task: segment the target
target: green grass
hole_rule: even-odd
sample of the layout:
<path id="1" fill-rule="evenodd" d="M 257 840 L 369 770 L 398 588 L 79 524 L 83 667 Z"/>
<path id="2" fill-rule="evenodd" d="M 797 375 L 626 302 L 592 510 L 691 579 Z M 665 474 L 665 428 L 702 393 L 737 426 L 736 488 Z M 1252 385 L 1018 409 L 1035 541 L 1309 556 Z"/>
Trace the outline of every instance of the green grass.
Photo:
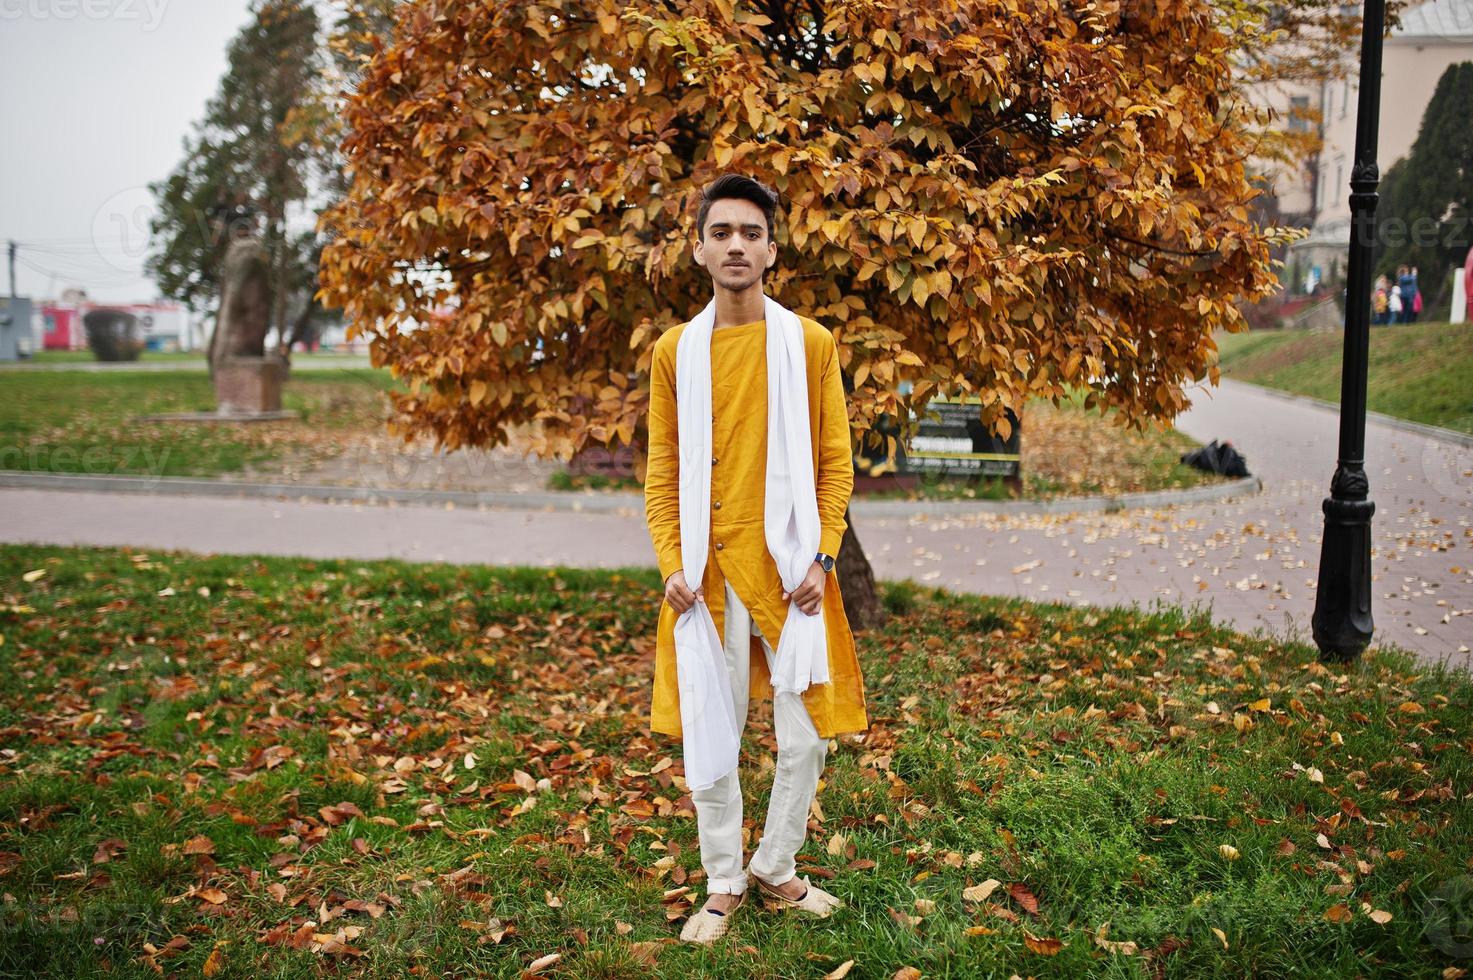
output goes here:
<path id="1" fill-rule="evenodd" d="M 22 363 L 59 364 L 100 363 L 91 350 L 39 350 Z M 206 360 L 205 351 L 158 351 L 144 350 L 137 362 L 202 362 Z M 307 362 L 318 362 L 339 358 L 362 357 L 346 351 L 339 352 L 322 350 L 310 353 L 299 352 L 293 355 L 296 364 Z"/>
<path id="2" fill-rule="evenodd" d="M 594 490 L 642 493 L 643 484 L 632 477 L 591 473 L 575 473 L 565 470 L 560 470 L 549 474 L 546 483 L 547 489 L 561 491 L 580 491 L 586 489 Z"/>
<path id="3" fill-rule="evenodd" d="M 92 350 L 39 350 L 22 363 L 49 364 L 74 364 L 101 363 Z M 144 350 L 136 362 L 177 362 L 202 361 L 206 358 L 202 351 L 156 351 Z"/>
<path id="4" fill-rule="evenodd" d="M 517 975 L 543 955 L 561 954 L 549 973 L 568 977 L 819 976 L 852 959 L 851 977 L 888 977 L 908 965 L 930 976 L 1435 976 L 1459 962 L 1427 904 L 1470 872 L 1470 679 L 1418 666 L 1403 651 L 1375 649 L 1349 669 L 1320 665 L 1311 650 L 1214 628 L 1200 610 L 1070 607 L 945 593 L 907 581 L 886 585 L 887 624 L 857 635 L 872 725 L 864 740 L 836 739 L 800 867 L 849 904 L 822 924 L 745 908 L 727 938 L 708 950 L 674 944 L 680 918 L 704 897 L 696 831 L 676 742 L 646 730 L 658 592 L 656 571 L 464 567 L 7 545 L 0 548 L 0 746 L 0 975 L 95 977 L 199 976 L 213 959 L 218 977 Z M 757 703 L 746 733 L 747 832 L 760 835 L 774 747 L 767 704 Z M 963 890 L 994 878 L 1000 885 L 982 902 Z"/>
<path id="5" fill-rule="evenodd" d="M 7 396 L 0 404 L 0 469 L 41 472 L 149 476 L 219 476 L 252 467 L 268 468 L 282 457 L 332 453 L 332 439 L 381 423 L 387 404 L 384 394 L 394 383 L 386 371 L 344 369 L 296 372 L 283 391 L 283 407 L 298 411 L 299 419 L 270 422 L 212 422 L 138 421 L 137 415 L 174 412 L 214 412 L 215 394 L 207 371 L 123 372 L 6 372 L 1 375 Z"/>
<path id="6" fill-rule="evenodd" d="M 1367 379 L 1368 409 L 1387 415 L 1473 434 L 1473 323 L 1418 323 L 1371 327 Z M 1339 403 L 1344 336 L 1341 332 L 1258 331 L 1241 334 L 1220 333 L 1214 336 L 1221 353 L 1220 370 L 1226 377 Z"/>

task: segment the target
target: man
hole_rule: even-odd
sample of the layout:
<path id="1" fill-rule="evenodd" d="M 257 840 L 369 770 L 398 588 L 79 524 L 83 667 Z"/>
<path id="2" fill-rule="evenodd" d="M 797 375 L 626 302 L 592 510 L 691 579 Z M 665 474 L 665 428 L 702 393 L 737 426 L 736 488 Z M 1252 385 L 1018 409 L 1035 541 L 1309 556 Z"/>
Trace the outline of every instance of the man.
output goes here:
<path id="1" fill-rule="evenodd" d="M 768 431 L 767 302 L 761 278 L 778 258 L 772 229 L 778 196 L 755 180 L 731 173 L 705 187 L 698 215 L 694 260 L 709 272 L 713 284 L 715 317 L 710 334 L 711 427 L 710 542 L 701 582 L 687 581 L 682 563 L 676 366 L 679 338 L 690 322 L 669 329 L 655 344 L 651 370 L 648 465 L 645 486 L 647 518 L 665 587 L 658 629 L 651 730 L 682 737 L 675 637 L 676 621 L 696 603 L 707 603 L 723 642 L 738 734 L 744 726 L 750 698 L 772 695 L 778 758 L 763 835 L 749 866 L 743 871 L 742 799 L 737 770 L 691 792 L 708 895 L 705 905 L 685 923 L 682 940 L 708 943 L 724 934 L 750 883 L 762 892 L 769 906 L 826 916 L 844 903 L 795 873 L 795 855 L 806 839 L 808 814 L 824 765 L 831 735 L 868 729 L 862 678 L 834 567 L 846 524 L 844 518 L 854 479 L 845 396 L 834 337 L 816 321 L 801 316 L 814 491 L 819 515 L 818 549 L 802 581 L 789 592 L 770 552 L 764 525 Z M 774 656 L 793 602 L 807 616 L 822 614 L 830 680 L 797 692 L 772 687 Z"/>
<path id="2" fill-rule="evenodd" d="M 1406 265 L 1401 265 L 1398 269 L 1397 286 L 1399 290 L 1401 305 L 1401 314 L 1396 322 L 1405 324 L 1416 322 L 1418 312 L 1415 301 L 1418 290 L 1416 270 Z"/>

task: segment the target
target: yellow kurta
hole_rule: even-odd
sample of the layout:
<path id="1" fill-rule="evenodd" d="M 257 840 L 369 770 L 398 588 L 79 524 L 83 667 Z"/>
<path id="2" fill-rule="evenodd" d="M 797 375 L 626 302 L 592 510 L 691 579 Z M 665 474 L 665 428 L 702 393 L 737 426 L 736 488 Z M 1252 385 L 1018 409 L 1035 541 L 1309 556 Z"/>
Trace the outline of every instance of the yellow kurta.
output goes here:
<path id="1" fill-rule="evenodd" d="M 775 653 L 787 614 L 780 576 L 767 547 L 764 524 L 767 416 L 766 321 L 715 328 L 711 340 L 713 438 L 710 543 L 703 582 L 705 599 L 720 635 L 724 636 L 724 586 L 727 578 Z M 818 551 L 837 557 L 846 525 L 844 516 L 854 483 L 848 416 L 834 337 L 814 319 L 799 317 L 804 329 L 810 428 L 821 535 Z M 652 362 L 648 428 L 649 444 L 645 493 L 647 520 L 663 581 L 683 565 L 680 546 L 678 429 L 675 375 L 676 345 L 686 323 L 666 331 L 656 342 Z M 823 600 L 831 682 L 811 687 L 802 695 L 818 733 L 825 737 L 868 729 L 863 681 L 835 570 L 827 574 Z M 662 599 L 657 632 L 655 672 L 650 719 L 651 731 L 682 736 L 675 656 L 675 609 Z M 751 636 L 750 697 L 772 697 L 772 686 L 760 637 Z"/>

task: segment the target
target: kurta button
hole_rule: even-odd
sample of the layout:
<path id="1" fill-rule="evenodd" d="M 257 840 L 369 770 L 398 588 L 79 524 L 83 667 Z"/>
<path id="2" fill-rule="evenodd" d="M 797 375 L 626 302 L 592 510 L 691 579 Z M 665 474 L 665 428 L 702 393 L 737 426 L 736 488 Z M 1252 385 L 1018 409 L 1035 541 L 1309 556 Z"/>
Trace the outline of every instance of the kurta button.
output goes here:
<path id="1" fill-rule="evenodd" d="M 713 509 L 720 509 L 721 505 L 721 501 L 713 501 Z"/>
<path id="2" fill-rule="evenodd" d="M 715 465 L 718 461 L 716 457 L 712 457 L 712 465 Z"/>
<path id="3" fill-rule="evenodd" d="M 716 545 L 717 550 L 724 550 L 724 542 L 717 542 Z"/>

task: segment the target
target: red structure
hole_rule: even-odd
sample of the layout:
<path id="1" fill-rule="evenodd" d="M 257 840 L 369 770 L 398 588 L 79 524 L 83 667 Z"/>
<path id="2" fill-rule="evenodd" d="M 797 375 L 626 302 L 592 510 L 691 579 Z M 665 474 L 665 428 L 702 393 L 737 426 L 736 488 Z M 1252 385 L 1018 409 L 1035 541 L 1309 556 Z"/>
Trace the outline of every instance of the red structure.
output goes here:
<path id="1" fill-rule="evenodd" d="M 77 308 L 52 305 L 42 305 L 40 309 L 42 324 L 42 350 L 64 350 L 83 349 L 86 345 L 86 339 L 82 329 L 81 311 Z"/>
<path id="2" fill-rule="evenodd" d="M 1471 248 L 1465 261 L 1464 272 L 1464 286 L 1466 301 L 1466 306 L 1465 308 L 1469 315 L 1473 315 L 1473 250 Z"/>

